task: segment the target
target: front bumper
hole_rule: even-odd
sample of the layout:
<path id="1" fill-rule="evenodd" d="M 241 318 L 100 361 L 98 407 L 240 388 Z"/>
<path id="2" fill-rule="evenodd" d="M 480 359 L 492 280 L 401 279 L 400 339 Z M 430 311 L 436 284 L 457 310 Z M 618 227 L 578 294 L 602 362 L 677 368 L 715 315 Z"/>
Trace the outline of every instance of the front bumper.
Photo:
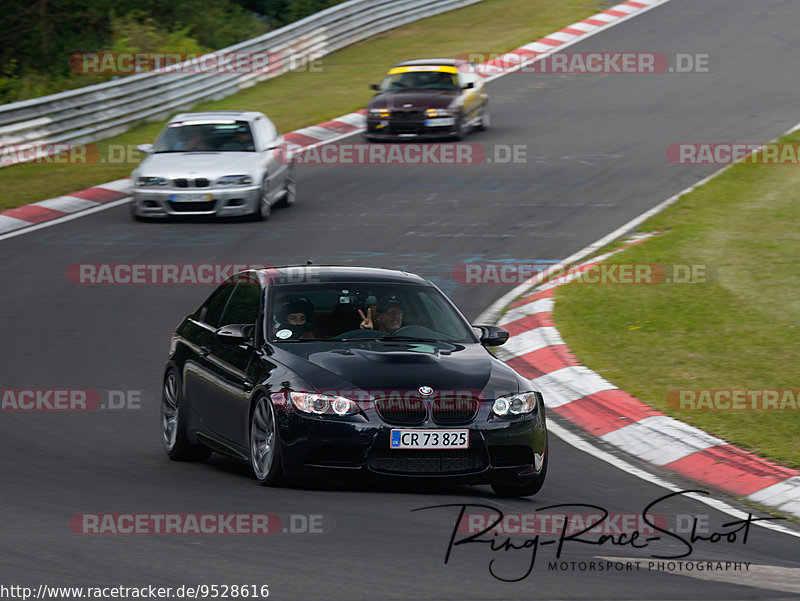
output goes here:
<path id="1" fill-rule="evenodd" d="M 404 139 L 437 139 L 455 137 L 459 134 L 459 124 L 455 117 L 446 118 L 453 123 L 446 125 L 428 125 L 427 123 L 435 120 L 422 118 L 414 119 L 397 119 L 392 117 L 384 119 L 368 117 L 365 136 L 374 139 L 399 140 Z"/>
<path id="2" fill-rule="evenodd" d="M 190 191 L 170 189 L 162 190 L 154 188 L 134 188 L 130 211 L 137 217 L 161 217 L 193 215 L 210 215 L 224 217 L 241 216 L 251 214 L 258 210 L 261 199 L 261 186 L 239 186 L 235 187 L 194 189 Z"/>
<path id="3" fill-rule="evenodd" d="M 547 436 L 544 418 L 537 413 L 532 417 L 511 419 L 487 418 L 489 410 L 482 410 L 474 421 L 468 425 L 439 426 L 429 423 L 414 427 L 386 424 L 375 413 L 336 419 L 313 417 L 289 409 L 278 417 L 279 435 L 284 473 L 290 476 L 319 478 L 367 475 L 407 478 L 444 478 L 470 484 L 482 484 L 535 476 L 540 473 L 547 444 Z M 469 449 L 406 450 L 390 448 L 389 440 L 391 429 L 469 429 Z"/>

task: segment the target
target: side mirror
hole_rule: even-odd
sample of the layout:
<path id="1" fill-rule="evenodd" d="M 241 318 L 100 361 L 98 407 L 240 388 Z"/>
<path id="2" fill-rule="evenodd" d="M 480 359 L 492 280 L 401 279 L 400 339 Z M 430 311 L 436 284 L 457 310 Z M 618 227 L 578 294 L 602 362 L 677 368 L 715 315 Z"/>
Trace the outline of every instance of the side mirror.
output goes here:
<path id="1" fill-rule="evenodd" d="M 216 330 L 215 335 L 220 342 L 231 345 L 238 345 L 252 341 L 253 324 L 231 324 L 223 326 Z"/>
<path id="2" fill-rule="evenodd" d="M 379 90 L 379 84 L 373 83 L 368 87 L 373 90 Z"/>
<path id="3" fill-rule="evenodd" d="M 474 82 L 467 82 L 461 87 L 464 89 L 470 89 L 474 88 Z"/>
<path id="4" fill-rule="evenodd" d="M 480 326 L 472 326 L 477 328 L 481 331 L 480 342 L 483 346 L 499 346 L 504 344 L 509 339 L 509 332 L 502 328 L 493 326 L 478 325 Z"/>
<path id="5" fill-rule="evenodd" d="M 153 153 L 154 148 L 153 144 L 147 143 L 145 144 L 141 144 L 137 146 L 137 150 L 142 153 L 145 154 L 149 154 Z"/>

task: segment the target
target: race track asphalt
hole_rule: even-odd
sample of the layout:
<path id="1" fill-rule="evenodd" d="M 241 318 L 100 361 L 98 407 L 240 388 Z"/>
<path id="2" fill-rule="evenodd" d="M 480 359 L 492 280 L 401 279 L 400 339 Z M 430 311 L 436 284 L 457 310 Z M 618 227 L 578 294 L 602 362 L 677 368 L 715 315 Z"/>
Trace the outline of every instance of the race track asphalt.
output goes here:
<path id="1" fill-rule="evenodd" d="M 493 155 L 504 145 L 524 145 L 527 163 L 468 165 L 347 165 L 298 167 L 298 203 L 262 224 L 201 222 L 133 223 L 124 206 L 0 241 L 0 328 L 5 342 L 0 371 L 3 389 L 84 389 L 131 392 L 141 398 L 140 409 L 81 412 L 1 412 L 0 495 L 0 580 L 3 584 L 126 585 L 269 584 L 271 599 L 451 599 L 694 599 L 715 600 L 792 598 L 798 594 L 800 538 L 752 526 L 747 541 L 697 542 L 687 560 L 752 562 L 750 573 L 671 573 L 647 567 L 651 554 L 678 555 L 685 546 L 670 536 L 639 550 L 628 545 L 565 543 L 560 561 L 592 561 L 608 556 L 640 559 L 639 571 L 549 570 L 556 545 L 541 546 L 532 574 L 519 582 L 500 582 L 488 570 L 511 580 L 524 574 L 531 559 L 531 549 L 492 552 L 484 543 L 458 546 L 445 566 L 444 557 L 458 508 L 412 510 L 438 504 L 485 504 L 510 512 L 532 512 L 553 504 L 592 504 L 620 514 L 637 514 L 668 491 L 623 472 L 552 437 L 549 479 L 541 494 L 527 500 L 498 500 L 488 488 L 368 483 L 344 487 L 304 486 L 263 490 L 245 467 L 216 455 L 206 464 L 170 463 L 160 445 L 158 423 L 160 381 L 171 329 L 205 297 L 212 286 L 75 285 L 64 276 L 70 265 L 90 263 L 320 263 L 378 266 L 411 270 L 431 278 L 473 319 L 510 286 L 458 284 L 451 276 L 456 265 L 478 261 L 554 261 L 572 254 L 717 169 L 671 165 L 664 154 L 669 144 L 685 142 L 757 142 L 772 139 L 800 121 L 798 3 L 791 0 L 676 0 L 571 47 L 569 51 L 710 53 L 717 68 L 711 73 L 552 75 L 516 73 L 491 82 L 492 128 L 467 138 Z M 322 514 L 324 533 L 263 536 L 87 536 L 71 532 L 68 519 L 77 513 L 231 513 Z M 671 499 L 656 506 L 663 515 L 701 516 L 712 531 L 735 519 L 691 499 Z M 356 136 L 340 143 L 362 143 Z"/>

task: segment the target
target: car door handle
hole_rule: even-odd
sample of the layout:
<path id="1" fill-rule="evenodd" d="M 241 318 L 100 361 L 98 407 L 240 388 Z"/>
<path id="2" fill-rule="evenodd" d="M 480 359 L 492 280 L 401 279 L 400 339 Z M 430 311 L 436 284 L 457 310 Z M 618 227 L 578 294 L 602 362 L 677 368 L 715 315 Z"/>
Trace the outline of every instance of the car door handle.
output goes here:
<path id="1" fill-rule="evenodd" d="M 211 348 L 208 346 L 201 346 L 200 349 L 200 353 L 203 357 L 208 356 L 211 352 Z"/>

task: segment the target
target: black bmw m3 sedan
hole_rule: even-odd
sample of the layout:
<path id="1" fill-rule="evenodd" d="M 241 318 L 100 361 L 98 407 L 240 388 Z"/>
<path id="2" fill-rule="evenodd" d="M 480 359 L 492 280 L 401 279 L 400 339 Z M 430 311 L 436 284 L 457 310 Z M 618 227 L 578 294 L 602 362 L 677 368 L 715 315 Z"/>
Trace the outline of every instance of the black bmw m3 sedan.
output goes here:
<path id="1" fill-rule="evenodd" d="M 309 266 L 243 271 L 221 284 L 173 333 L 164 377 L 161 416 L 162 440 L 171 459 L 204 460 L 214 451 L 248 461 L 259 483 L 274 486 L 291 477 L 379 475 L 398 478 L 446 478 L 459 483 L 490 484 L 499 496 L 528 496 L 537 493 L 544 483 L 549 456 L 544 399 L 531 383 L 486 350 L 506 342 L 509 333 L 494 326 L 471 326 L 450 300 L 430 281 L 410 273 L 383 269 Z"/>

